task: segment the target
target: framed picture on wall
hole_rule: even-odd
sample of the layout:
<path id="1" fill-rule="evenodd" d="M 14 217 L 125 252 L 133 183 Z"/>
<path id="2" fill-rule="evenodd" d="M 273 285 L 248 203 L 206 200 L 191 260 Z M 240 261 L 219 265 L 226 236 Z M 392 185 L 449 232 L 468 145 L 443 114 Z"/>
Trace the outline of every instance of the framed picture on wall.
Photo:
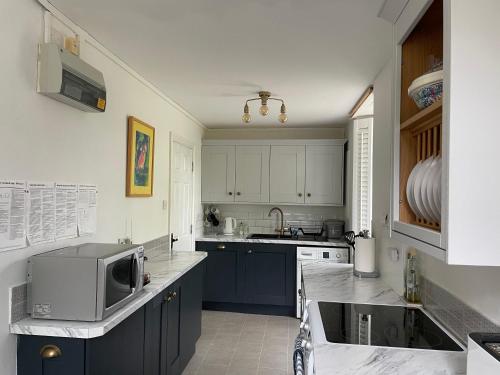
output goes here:
<path id="1" fill-rule="evenodd" d="M 127 156 L 126 191 L 126 197 L 151 197 L 153 193 L 154 152 L 155 128 L 132 116 L 128 116 Z"/>

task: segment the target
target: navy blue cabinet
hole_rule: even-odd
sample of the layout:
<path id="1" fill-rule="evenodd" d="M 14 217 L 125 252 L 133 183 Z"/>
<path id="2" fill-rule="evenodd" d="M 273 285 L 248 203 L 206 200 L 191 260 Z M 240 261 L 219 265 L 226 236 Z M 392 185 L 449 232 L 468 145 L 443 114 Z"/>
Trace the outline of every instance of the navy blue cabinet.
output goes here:
<path id="1" fill-rule="evenodd" d="M 18 375 L 107 375 L 111 374 L 130 375 L 180 375 L 194 354 L 196 342 L 201 333 L 202 284 L 204 261 L 187 273 L 126 319 L 103 336 L 91 339 L 81 339 L 23 335 L 18 335 Z M 39 352 L 48 345 L 59 348 L 61 355 L 55 358 L 43 359 Z"/>
<path id="2" fill-rule="evenodd" d="M 220 242 L 204 242 L 198 241 L 196 245 L 196 250 L 209 252 L 204 271 L 204 283 L 203 306 L 208 309 L 261 313 L 294 315 L 296 292 L 296 249 L 295 245 L 277 244 L 243 243 L 233 242 L 224 243 Z"/>

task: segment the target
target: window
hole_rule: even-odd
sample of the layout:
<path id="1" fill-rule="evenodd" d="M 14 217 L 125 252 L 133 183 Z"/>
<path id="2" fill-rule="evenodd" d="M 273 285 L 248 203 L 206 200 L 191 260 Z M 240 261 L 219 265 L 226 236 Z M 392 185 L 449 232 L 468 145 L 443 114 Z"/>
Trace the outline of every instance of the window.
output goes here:
<path id="1" fill-rule="evenodd" d="M 363 118 L 358 118 L 354 120 L 353 138 L 353 186 L 352 225 L 355 232 L 366 230 L 372 231 L 371 220 L 372 222 L 372 137 L 373 117 L 365 117 Z"/>

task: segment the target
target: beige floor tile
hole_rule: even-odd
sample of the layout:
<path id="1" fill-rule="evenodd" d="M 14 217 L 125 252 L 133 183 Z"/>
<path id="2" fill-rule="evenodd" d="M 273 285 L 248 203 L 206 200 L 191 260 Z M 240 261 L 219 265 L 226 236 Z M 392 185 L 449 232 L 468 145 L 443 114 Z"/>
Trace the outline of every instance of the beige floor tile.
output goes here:
<path id="1" fill-rule="evenodd" d="M 225 375 L 227 371 L 228 367 L 227 366 L 213 365 L 207 365 L 203 364 L 200 368 L 197 373 L 197 375 Z"/>
<path id="2" fill-rule="evenodd" d="M 286 352 L 263 352 L 260 358 L 260 367 L 269 368 L 281 369 L 286 370 L 289 356 Z"/>
<path id="3" fill-rule="evenodd" d="M 287 371 L 286 370 L 271 368 L 259 368 L 259 370 L 258 375 L 287 375 Z"/>

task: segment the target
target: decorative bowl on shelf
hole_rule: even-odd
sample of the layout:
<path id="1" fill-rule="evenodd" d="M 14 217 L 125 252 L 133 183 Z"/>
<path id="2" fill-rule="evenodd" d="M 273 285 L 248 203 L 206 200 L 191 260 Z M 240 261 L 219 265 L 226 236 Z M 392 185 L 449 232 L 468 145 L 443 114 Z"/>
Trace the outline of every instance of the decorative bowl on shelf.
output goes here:
<path id="1" fill-rule="evenodd" d="M 443 70 L 440 70 L 422 75 L 414 80 L 408 89 L 408 94 L 415 102 L 419 109 L 423 109 L 431 105 L 435 102 L 441 99 L 443 87 Z"/>

